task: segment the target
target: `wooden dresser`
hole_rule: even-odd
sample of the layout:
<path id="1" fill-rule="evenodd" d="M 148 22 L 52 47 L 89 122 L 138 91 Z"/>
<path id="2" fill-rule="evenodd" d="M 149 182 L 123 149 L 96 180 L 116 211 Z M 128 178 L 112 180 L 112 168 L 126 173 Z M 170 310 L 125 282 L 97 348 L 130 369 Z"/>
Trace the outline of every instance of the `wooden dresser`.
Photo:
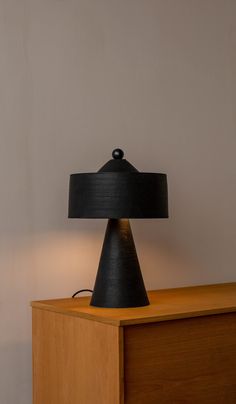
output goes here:
<path id="1" fill-rule="evenodd" d="M 151 306 L 128 309 L 111 309 L 97 308 L 89 306 L 90 297 L 62 299 L 33 302 L 33 404 L 176 404 L 236 404 L 236 283 L 153 291 L 149 291 Z"/>

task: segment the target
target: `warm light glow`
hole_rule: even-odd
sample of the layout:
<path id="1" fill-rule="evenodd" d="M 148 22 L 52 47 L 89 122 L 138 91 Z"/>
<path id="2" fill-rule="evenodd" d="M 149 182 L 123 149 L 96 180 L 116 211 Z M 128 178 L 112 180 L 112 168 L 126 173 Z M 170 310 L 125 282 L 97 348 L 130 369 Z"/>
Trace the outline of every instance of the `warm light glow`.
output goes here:
<path id="1" fill-rule="evenodd" d="M 99 232 L 89 231 L 70 231 L 42 233 L 31 237 L 16 237 L 14 242 L 6 239 L 0 250 L 0 263 L 3 275 L 1 283 L 1 299 L 11 300 L 9 289 L 14 288 L 15 299 L 24 297 L 24 302 L 19 303 L 26 305 L 31 300 L 71 296 L 73 292 L 81 288 L 93 288 L 101 251 L 106 224 L 104 221 L 104 230 Z M 199 268 L 185 253 L 181 254 L 180 249 L 163 242 L 151 240 L 145 242 L 146 228 L 144 234 L 139 226 L 133 226 L 133 234 L 146 288 L 150 289 L 181 286 L 191 284 L 191 276 L 193 272 L 199 276 L 194 279 L 199 284 L 206 282 L 203 268 Z M 4 273 L 10 274 L 8 285 L 4 284 Z M 121 219 L 122 225 L 127 226 L 129 219 Z M 28 281 L 18 283 L 19 277 Z M 12 259 L 12 251 L 14 251 L 14 263 Z M 136 221 L 132 221 L 131 225 Z"/>

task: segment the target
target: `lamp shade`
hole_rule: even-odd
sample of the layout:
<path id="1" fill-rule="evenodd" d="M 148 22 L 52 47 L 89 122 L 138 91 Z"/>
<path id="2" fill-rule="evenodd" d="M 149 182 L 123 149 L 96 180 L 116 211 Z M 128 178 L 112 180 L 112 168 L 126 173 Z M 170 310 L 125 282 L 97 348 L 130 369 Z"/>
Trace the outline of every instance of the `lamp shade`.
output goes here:
<path id="1" fill-rule="evenodd" d="M 114 219 L 127 218 L 168 218 L 168 202 L 167 179 L 166 174 L 160 173 L 146 173 L 140 172 L 123 157 L 123 151 L 116 148 L 113 152 L 113 159 L 109 160 L 97 173 L 83 173 L 73 174 L 70 176 L 69 197 L 69 218 L 110 218 Z"/>

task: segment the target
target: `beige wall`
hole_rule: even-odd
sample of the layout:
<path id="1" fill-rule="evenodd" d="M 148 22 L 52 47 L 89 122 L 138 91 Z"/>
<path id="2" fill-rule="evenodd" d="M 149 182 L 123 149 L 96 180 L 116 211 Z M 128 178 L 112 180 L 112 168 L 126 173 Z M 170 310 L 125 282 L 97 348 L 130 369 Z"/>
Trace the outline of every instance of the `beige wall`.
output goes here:
<path id="1" fill-rule="evenodd" d="M 106 221 L 67 220 L 67 199 L 69 174 L 77 171 L 95 171 L 109 158 L 113 147 L 120 146 L 125 150 L 127 158 L 142 171 L 167 171 L 169 180 L 170 220 L 156 221 L 132 221 L 133 230 L 147 288 L 160 288 L 205 283 L 236 281 L 235 261 L 236 241 L 236 158 L 236 0 L 0 0 L 0 182 L 1 186 L 0 217 L 0 404 L 31 404 L 31 346 L 29 301 L 33 299 L 68 296 L 78 288 L 93 286 Z"/>

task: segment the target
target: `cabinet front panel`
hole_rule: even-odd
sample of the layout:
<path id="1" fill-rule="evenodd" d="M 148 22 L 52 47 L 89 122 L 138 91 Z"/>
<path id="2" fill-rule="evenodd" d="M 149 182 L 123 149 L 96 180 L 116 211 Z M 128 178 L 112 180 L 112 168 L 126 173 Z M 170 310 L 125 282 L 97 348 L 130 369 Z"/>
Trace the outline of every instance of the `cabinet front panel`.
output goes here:
<path id="1" fill-rule="evenodd" d="M 125 398 L 126 404 L 202 404 L 236 404 L 236 313 L 229 313 L 188 319 L 169 321 L 151 324 L 128 326 L 124 328 Z"/>

